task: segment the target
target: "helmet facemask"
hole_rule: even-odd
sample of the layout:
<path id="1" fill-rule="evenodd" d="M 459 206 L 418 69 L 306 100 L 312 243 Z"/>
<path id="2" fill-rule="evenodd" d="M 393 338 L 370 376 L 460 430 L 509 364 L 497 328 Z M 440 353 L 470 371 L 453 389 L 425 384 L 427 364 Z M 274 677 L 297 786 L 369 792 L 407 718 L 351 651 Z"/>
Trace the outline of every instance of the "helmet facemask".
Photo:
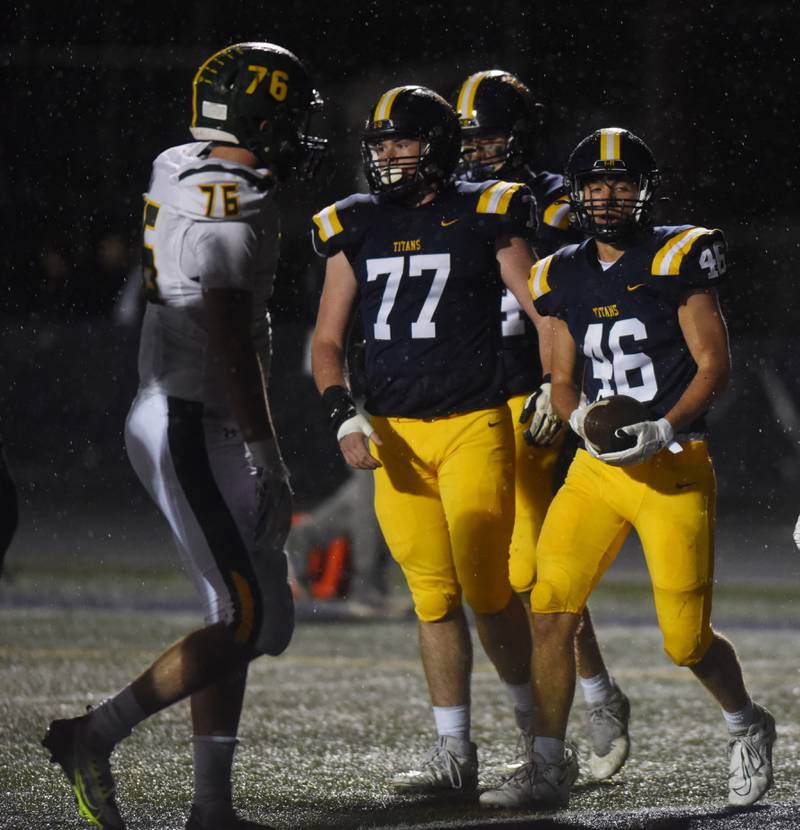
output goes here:
<path id="1" fill-rule="evenodd" d="M 628 241 L 649 227 L 653 196 L 658 183 L 658 175 L 656 171 L 636 174 L 623 168 L 609 168 L 605 170 L 595 169 L 565 177 L 565 182 L 569 188 L 570 207 L 580 227 L 587 235 L 609 244 Z M 632 184 L 632 198 L 622 198 L 613 193 L 594 196 L 588 190 L 594 182 L 628 181 Z"/>
<path id="2" fill-rule="evenodd" d="M 436 188 L 436 182 L 441 181 L 441 172 L 431 157 L 431 143 L 424 134 L 413 136 L 385 130 L 376 129 L 366 131 L 362 140 L 362 156 L 365 173 L 372 193 L 377 193 L 386 200 L 406 203 L 415 201 L 427 192 Z M 385 141 L 400 141 L 404 139 L 419 142 L 419 152 L 406 155 L 398 155 L 380 158 L 379 146 Z"/>
<path id="3" fill-rule="evenodd" d="M 280 182 L 292 178 L 307 182 L 314 177 L 326 152 L 328 140 L 313 135 L 311 131 L 312 119 L 322 110 L 322 101 L 315 89 L 308 109 L 288 109 L 277 107 L 271 118 L 261 122 L 258 127 L 249 132 L 252 137 L 246 145 L 257 157 L 260 163 L 269 167 Z"/>
<path id="4" fill-rule="evenodd" d="M 452 180 L 460 150 L 460 137 L 457 114 L 443 98 L 431 90 L 424 87 L 410 85 L 394 88 L 383 93 L 365 123 L 361 139 L 361 147 L 363 167 L 371 192 L 383 200 L 395 202 L 408 206 L 416 206 L 426 195 L 435 193 Z M 410 148 L 399 146 L 404 141 L 419 142 L 419 147 Z M 380 146 L 384 142 L 393 142 L 392 146 Z"/>
<path id="5" fill-rule="evenodd" d="M 514 142 L 513 137 L 496 130 L 471 129 L 462 126 L 461 154 L 457 172 L 458 177 L 466 181 L 480 182 L 492 179 L 502 178 L 501 171 L 507 167 L 509 157 L 513 149 Z M 484 154 L 487 148 L 491 148 L 491 154 Z"/>

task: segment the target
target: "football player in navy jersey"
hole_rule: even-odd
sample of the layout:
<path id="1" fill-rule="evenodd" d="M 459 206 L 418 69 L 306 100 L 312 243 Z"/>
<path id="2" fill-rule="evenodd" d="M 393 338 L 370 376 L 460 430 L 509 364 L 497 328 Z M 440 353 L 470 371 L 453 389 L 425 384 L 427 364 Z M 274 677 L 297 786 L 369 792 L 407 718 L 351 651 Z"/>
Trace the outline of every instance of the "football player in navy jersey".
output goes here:
<path id="1" fill-rule="evenodd" d="M 262 654 L 277 655 L 286 650 L 294 630 L 294 610 L 283 547 L 291 521 L 291 492 L 270 417 L 267 393 L 270 352 L 270 320 L 267 305 L 272 293 L 279 248 L 280 218 L 273 194 L 276 180 L 309 177 L 325 143 L 308 134 L 310 116 L 322 103 L 302 63 L 290 51 L 271 43 L 250 42 L 231 45 L 211 55 L 198 69 L 193 84 L 192 142 L 168 148 L 155 159 L 144 208 L 144 285 L 147 302 L 139 348 L 139 388 L 125 424 L 126 449 L 134 470 L 168 522 L 185 567 L 204 605 L 205 623 L 168 648 L 128 686 L 84 716 L 52 721 L 43 742 L 70 781 L 82 817 L 103 830 L 125 830 L 117 805 L 109 756 L 142 720 L 189 696 L 195 790 L 186 830 L 255 830 L 264 826 L 244 819 L 233 809 L 231 773 L 249 663 Z"/>
<path id="2" fill-rule="evenodd" d="M 568 243 L 580 241 L 582 233 L 569 222 L 569 201 L 562 175 L 544 171 L 534 172 L 539 117 L 532 93 L 517 77 L 499 69 L 470 74 L 459 88 L 455 101 L 462 129 L 462 159 L 458 174 L 464 181 L 486 181 L 493 179 L 526 183 L 536 199 L 538 221 L 537 234 L 532 241 L 539 256 L 547 256 Z M 508 403 L 515 426 L 515 523 L 511 541 L 509 567 L 511 584 L 527 603 L 535 579 L 536 545 L 544 518 L 559 482 L 555 480 L 559 453 L 574 453 L 576 438 L 564 444 L 564 429 L 552 409 L 550 375 L 542 376 L 535 328 L 510 291 L 504 289 L 501 305 L 503 356 Z M 629 701 L 605 668 L 587 607 L 583 612 L 575 643 L 578 673 L 587 709 L 592 748 L 589 760 L 591 775 L 598 780 L 610 777 L 622 767 L 629 753 Z"/>
<path id="3" fill-rule="evenodd" d="M 482 794 L 481 802 L 491 806 L 565 806 L 578 771 L 574 750 L 563 742 L 576 676 L 570 645 L 588 596 L 615 557 L 632 526 L 638 532 L 648 567 L 665 651 L 675 664 L 689 667 L 721 707 L 729 732 L 728 802 L 734 806 L 752 805 L 772 786 L 772 747 L 776 736 L 773 716 L 749 697 L 735 650 L 710 624 L 713 566 L 715 479 L 708 451 L 705 413 L 727 383 L 730 372 L 729 344 L 715 289 L 726 274 L 726 244 L 722 232 L 690 225 L 652 227 L 649 216 L 659 176 L 652 154 L 641 140 L 626 130 L 607 127 L 585 138 L 572 153 L 566 169 L 571 209 L 588 238 L 538 262 L 531 273 L 531 289 L 539 312 L 553 317 L 552 397 L 556 411 L 584 441 L 547 515 L 539 541 L 537 581 L 531 596 L 536 648 L 534 654 L 535 737 L 530 760 L 499 788 Z M 616 394 L 627 394 L 646 404 L 652 418 L 620 429 L 636 440 L 630 448 L 601 454 L 584 436 L 581 393 L 589 403 Z"/>
<path id="4" fill-rule="evenodd" d="M 508 581 L 508 549 L 513 523 L 513 426 L 503 386 L 499 316 L 502 285 L 508 286 L 524 310 L 543 330 L 540 341 L 547 362 L 549 326 L 536 314 L 526 287 L 533 256 L 528 240 L 534 231 L 535 215 L 531 193 L 522 183 L 453 181 L 460 153 L 459 122 L 453 108 L 435 92 L 418 86 L 404 86 L 385 91 L 369 114 L 362 140 L 364 167 L 371 193 L 353 195 L 315 214 L 313 236 L 316 250 L 328 260 L 312 351 L 313 372 L 345 459 L 352 467 L 375 470 L 375 508 L 384 536 L 409 585 L 419 623 L 420 648 L 438 735 L 437 743 L 414 769 L 396 774 L 391 783 L 402 792 L 474 791 L 477 783 L 477 753 L 470 739 L 471 640 L 461 600 L 473 609 L 480 641 L 513 699 L 529 706 L 530 637 L 524 608 Z M 357 409 L 345 386 L 344 355 L 348 323 L 357 307 L 365 333 L 366 416 Z"/>

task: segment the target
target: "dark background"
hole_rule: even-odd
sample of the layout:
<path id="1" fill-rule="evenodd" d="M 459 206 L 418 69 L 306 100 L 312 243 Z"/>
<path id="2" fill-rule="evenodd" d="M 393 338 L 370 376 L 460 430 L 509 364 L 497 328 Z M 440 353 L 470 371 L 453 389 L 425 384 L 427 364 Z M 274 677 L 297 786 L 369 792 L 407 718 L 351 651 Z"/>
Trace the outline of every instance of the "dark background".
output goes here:
<path id="1" fill-rule="evenodd" d="M 326 171 L 310 186 L 295 187 L 280 195 L 285 217 L 283 252 L 272 310 L 277 342 L 273 387 L 279 429 L 296 484 L 298 506 L 306 509 L 331 490 L 345 474 L 302 363 L 304 340 L 314 318 L 322 272 L 309 244 L 309 215 L 362 186 L 358 148 L 359 127 L 370 106 L 389 86 L 421 82 L 449 97 L 470 72 L 499 67 L 516 73 L 546 106 L 546 131 L 541 137 L 540 168 L 560 171 L 572 146 L 593 129 L 614 125 L 629 128 L 649 142 L 665 175 L 659 221 L 722 227 L 729 237 L 731 278 L 722 294 L 737 361 L 732 389 L 713 411 L 722 508 L 783 521 L 795 513 L 800 474 L 797 403 L 799 348 L 794 304 L 798 255 L 798 45 L 800 16 L 790 3 L 672 3 L 656 0 L 579 3 L 490 3 L 266 2 L 120 2 L 11 3 L 0 44 L 0 204 L 3 274 L 0 289 L 2 433 L 26 506 L 67 492 L 79 498 L 142 499 L 124 458 L 121 427 L 136 386 L 135 357 L 138 319 L 117 302 L 127 279 L 136 279 L 142 202 L 152 160 L 165 147 L 188 140 L 191 80 L 198 64 L 224 45 L 243 40 L 269 40 L 288 47 L 305 61 L 326 102 L 326 131 L 334 151 Z"/>

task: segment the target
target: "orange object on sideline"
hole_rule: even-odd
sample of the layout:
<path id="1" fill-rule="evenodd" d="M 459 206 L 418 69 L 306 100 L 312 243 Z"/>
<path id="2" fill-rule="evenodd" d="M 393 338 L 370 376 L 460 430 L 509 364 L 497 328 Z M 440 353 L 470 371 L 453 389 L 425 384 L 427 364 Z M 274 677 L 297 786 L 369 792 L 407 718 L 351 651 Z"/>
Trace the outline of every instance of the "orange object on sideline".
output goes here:
<path id="1" fill-rule="evenodd" d="M 318 579 L 311 584 L 310 592 L 314 598 L 324 600 L 339 598 L 346 596 L 349 585 L 350 567 L 350 547 L 348 538 L 340 535 L 329 544 L 324 560 L 322 572 Z"/>

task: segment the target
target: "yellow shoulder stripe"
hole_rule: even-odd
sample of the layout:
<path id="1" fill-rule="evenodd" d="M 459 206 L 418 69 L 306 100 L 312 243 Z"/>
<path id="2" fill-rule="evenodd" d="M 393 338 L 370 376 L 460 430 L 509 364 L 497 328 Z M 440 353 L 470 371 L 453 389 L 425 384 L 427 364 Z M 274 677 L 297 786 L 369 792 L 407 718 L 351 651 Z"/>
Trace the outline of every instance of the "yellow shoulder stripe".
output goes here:
<path id="1" fill-rule="evenodd" d="M 553 259 L 553 254 L 536 262 L 531 268 L 528 285 L 534 301 L 551 290 L 548 280 L 548 275 Z"/>
<path id="2" fill-rule="evenodd" d="M 326 242 L 333 236 L 343 231 L 343 227 L 338 217 L 336 210 L 336 205 L 332 204 L 313 216 L 313 221 L 318 229 L 319 236 L 322 242 Z"/>
<path id="3" fill-rule="evenodd" d="M 550 226 L 565 230 L 569 229 L 570 221 L 569 213 L 570 207 L 568 197 L 564 196 L 551 203 L 546 209 L 543 214 L 543 223 Z"/>
<path id="4" fill-rule="evenodd" d="M 520 183 L 513 183 L 498 181 L 483 191 L 479 199 L 476 210 L 477 213 L 487 213 L 504 214 L 507 212 L 510 201 L 514 194 L 523 185 Z"/>
<path id="5" fill-rule="evenodd" d="M 657 276 L 678 275 L 680 272 L 681 262 L 699 236 L 710 234 L 715 231 L 700 227 L 692 227 L 669 239 L 657 252 L 652 262 L 651 269 L 651 274 Z"/>

